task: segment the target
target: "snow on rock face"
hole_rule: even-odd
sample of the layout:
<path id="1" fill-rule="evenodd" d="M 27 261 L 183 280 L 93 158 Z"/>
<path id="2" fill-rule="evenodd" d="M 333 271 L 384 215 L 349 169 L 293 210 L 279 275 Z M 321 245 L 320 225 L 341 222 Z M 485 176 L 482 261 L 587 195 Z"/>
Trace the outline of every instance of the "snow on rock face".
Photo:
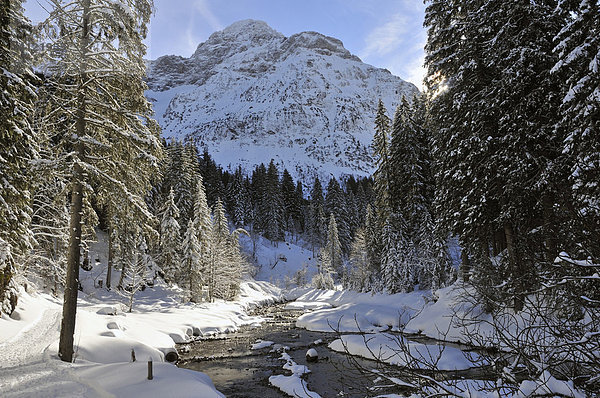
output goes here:
<path id="1" fill-rule="evenodd" d="M 368 175 L 373 169 L 370 146 L 372 140 L 377 102 L 381 98 L 391 114 L 403 96 L 410 98 L 418 91 L 415 86 L 384 70 L 363 63 L 346 49 L 340 40 L 314 32 L 303 32 L 286 37 L 260 21 L 246 20 L 235 23 L 222 31 L 213 33 L 206 42 L 200 44 L 192 57 L 165 56 L 148 63 L 148 97 L 154 105 L 156 116 L 165 137 L 183 138 L 192 135 L 201 147 L 207 147 L 217 162 L 225 167 L 241 165 L 247 170 L 262 162 L 268 163 L 271 158 L 286 167 L 295 178 L 304 178 L 308 183 L 316 174 L 328 181 L 330 173 L 337 176 L 345 174 Z"/>

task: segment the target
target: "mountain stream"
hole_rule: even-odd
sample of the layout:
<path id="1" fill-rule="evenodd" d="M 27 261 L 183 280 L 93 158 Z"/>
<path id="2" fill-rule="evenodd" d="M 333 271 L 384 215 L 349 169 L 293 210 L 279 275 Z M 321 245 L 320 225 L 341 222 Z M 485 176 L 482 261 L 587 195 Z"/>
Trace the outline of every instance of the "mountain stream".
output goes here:
<path id="1" fill-rule="evenodd" d="M 286 352 L 297 365 L 307 365 L 310 372 L 301 377 L 306 381 L 309 391 L 319 394 L 322 398 L 335 397 L 361 397 L 392 393 L 407 393 L 411 391 L 385 378 L 377 377 L 376 371 L 402 380 L 406 379 L 401 368 L 333 351 L 327 345 L 339 337 L 335 332 L 315 332 L 295 327 L 297 317 L 301 315 L 303 311 L 285 309 L 285 304 L 277 304 L 257 309 L 254 313 L 267 319 L 260 327 L 246 327 L 238 332 L 211 338 L 200 338 L 191 343 L 179 345 L 179 367 L 204 372 L 211 378 L 217 389 L 230 398 L 254 398 L 287 397 L 287 395 L 269 383 L 269 377 L 276 375 L 290 375 L 290 371 L 284 370 L 285 360 L 281 359 L 282 352 Z M 445 377 L 454 378 L 470 378 L 486 376 L 481 370 L 471 369 L 466 371 L 446 372 Z M 315 348 L 320 356 L 317 362 L 307 362 L 306 353 L 310 348 Z M 261 341 L 270 341 L 262 348 L 252 350 L 252 345 Z"/>

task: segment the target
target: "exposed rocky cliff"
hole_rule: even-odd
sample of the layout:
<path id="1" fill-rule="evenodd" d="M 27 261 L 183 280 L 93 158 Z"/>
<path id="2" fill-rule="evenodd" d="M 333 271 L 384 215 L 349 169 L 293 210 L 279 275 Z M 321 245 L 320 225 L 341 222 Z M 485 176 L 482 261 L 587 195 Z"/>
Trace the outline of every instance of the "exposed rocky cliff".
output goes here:
<path id="1" fill-rule="evenodd" d="M 403 95 L 411 98 L 417 91 L 415 86 L 384 70 L 366 64 L 346 50 L 340 40 L 314 32 L 304 32 L 286 37 L 260 21 L 246 20 L 235 23 L 222 31 L 213 33 L 206 42 L 200 44 L 192 57 L 165 56 L 149 63 L 147 95 L 154 104 L 156 115 L 166 137 L 184 138 L 192 135 L 201 147 L 207 147 L 218 163 L 225 167 L 241 165 L 249 171 L 255 164 L 273 159 L 287 168 L 294 177 L 309 180 L 316 174 L 326 179 L 331 175 L 354 174 L 365 175 L 372 173 L 372 161 L 369 148 L 373 135 L 374 118 L 378 99 L 382 98 L 391 114 Z"/>

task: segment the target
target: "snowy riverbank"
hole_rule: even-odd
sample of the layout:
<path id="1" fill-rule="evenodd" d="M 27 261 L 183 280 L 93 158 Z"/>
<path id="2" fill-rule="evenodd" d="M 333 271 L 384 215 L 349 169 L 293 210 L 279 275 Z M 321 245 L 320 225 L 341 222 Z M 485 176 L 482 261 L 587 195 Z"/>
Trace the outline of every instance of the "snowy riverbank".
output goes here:
<path id="1" fill-rule="evenodd" d="M 267 282 L 243 282 L 238 301 L 195 304 L 179 304 L 176 291 L 160 285 L 139 293 L 133 313 L 124 313 L 118 297 L 113 293 L 98 289 L 91 295 L 82 294 L 79 300 L 75 338 L 76 359 L 73 364 L 62 363 L 57 356 L 57 351 L 61 314 L 61 302 L 47 295 L 22 292 L 18 307 L 11 317 L 3 315 L 0 321 L 0 390 L 5 397 L 46 396 L 76 396 L 95 397 L 118 396 L 161 396 L 184 397 L 188 396 L 221 397 L 214 387 L 209 377 L 201 373 L 178 368 L 165 361 L 165 355 L 175 351 L 175 344 L 191 340 L 194 336 L 234 332 L 244 325 L 261 324 L 261 317 L 249 316 L 247 311 L 256 306 L 269 304 L 282 299 L 281 291 Z M 146 362 L 151 358 L 154 363 L 154 380 L 146 380 Z M 132 349 L 138 362 L 132 362 Z"/>

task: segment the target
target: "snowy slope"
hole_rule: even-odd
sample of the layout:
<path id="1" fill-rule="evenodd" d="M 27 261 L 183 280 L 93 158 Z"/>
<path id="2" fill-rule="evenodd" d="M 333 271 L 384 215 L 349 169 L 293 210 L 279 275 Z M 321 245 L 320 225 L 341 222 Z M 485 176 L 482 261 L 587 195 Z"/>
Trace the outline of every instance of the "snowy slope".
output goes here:
<path id="1" fill-rule="evenodd" d="M 213 33 L 206 42 L 200 44 L 192 57 L 166 56 L 148 63 L 148 98 L 153 102 L 156 116 L 165 137 L 183 138 L 192 135 L 201 147 L 207 147 L 218 163 L 226 167 L 241 164 L 246 170 L 261 162 L 268 162 L 272 159 L 286 167 L 295 178 L 309 178 L 317 174 L 328 180 L 330 173 L 336 175 L 349 174 L 368 175 L 373 170 L 369 147 L 373 135 L 374 117 L 378 99 L 382 99 L 391 114 L 403 95 L 410 97 L 417 92 L 416 87 L 385 70 L 365 64 L 345 49 L 341 41 L 315 32 L 304 32 L 286 37 L 261 21 L 246 20 L 235 23 L 222 31 Z"/>
<path id="2" fill-rule="evenodd" d="M 253 307 L 270 304 L 283 299 L 280 289 L 267 283 L 250 280 L 242 282 L 240 294 L 236 301 L 194 304 L 182 302 L 181 290 L 175 286 L 168 286 L 158 278 L 155 285 L 137 293 L 132 312 L 126 314 L 126 298 L 119 295 L 116 289 L 109 291 L 99 287 L 99 281 L 105 279 L 107 254 L 106 234 L 97 231 L 98 241 L 90 246 L 90 256 L 95 260 L 90 271 L 81 270 L 80 279 L 83 291 L 79 295 L 75 336 L 75 364 L 63 363 L 57 357 L 62 300 L 35 292 L 34 283 L 28 284 L 31 294 L 21 288 L 18 306 L 11 316 L 0 314 L 0 397 L 145 397 L 158 396 L 181 397 L 224 397 L 215 388 L 209 377 L 202 373 L 179 368 L 166 361 L 166 354 L 176 351 L 175 344 L 190 341 L 195 337 L 235 332 L 244 325 L 260 325 L 265 319 L 247 314 Z M 154 380 L 147 381 L 147 361 L 150 357 L 154 363 Z M 120 274 L 116 269 L 112 276 L 113 287 L 117 284 Z M 131 350 L 136 354 L 137 362 L 131 362 Z"/>

